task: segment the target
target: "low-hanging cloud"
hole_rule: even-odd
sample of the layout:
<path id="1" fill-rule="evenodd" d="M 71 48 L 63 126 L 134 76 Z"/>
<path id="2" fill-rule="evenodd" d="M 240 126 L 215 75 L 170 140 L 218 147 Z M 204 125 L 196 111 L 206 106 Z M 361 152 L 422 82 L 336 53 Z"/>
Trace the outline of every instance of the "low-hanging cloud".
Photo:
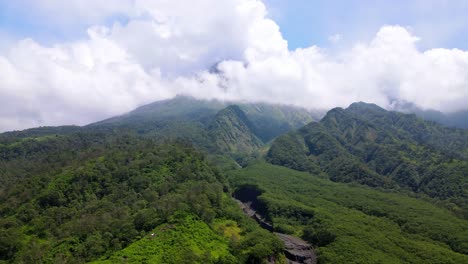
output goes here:
<path id="1" fill-rule="evenodd" d="M 267 17 L 266 6 L 259 0 L 199 0 L 195 6 L 183 8 L 187 1 L 171 1 L 125 1 L 128 21 L 122 23 L 117 21 L 110 26 L 94 26 L 89 28 L 86 39 L 46 46 L 32 39 L 21 40 L 6 51 L 0 52 L 0 130 L 11 130 L 43 125 L 84 124 L 129 111 L 140 105 L 180 94 L 186 94 L 201 98 L 258 101 L 292 104 L 309 108 L 328 108 L 347 105 L 356 101 L 373 102 L 389 108 L 394 100 L 410 102 L 422 108 L 448 112 L 466 109 L 468 98 L 468 52 L 455 49 L 434 49 L 422 51 L 417 48 L 418 38 L 402 26 L 383 26 L 369 43 L 357 43 L 347 50 L 332 51 L 315 46 L 290 51 L 276 23 Z M 104 16 L 111 16 L 107 8 Z"/>

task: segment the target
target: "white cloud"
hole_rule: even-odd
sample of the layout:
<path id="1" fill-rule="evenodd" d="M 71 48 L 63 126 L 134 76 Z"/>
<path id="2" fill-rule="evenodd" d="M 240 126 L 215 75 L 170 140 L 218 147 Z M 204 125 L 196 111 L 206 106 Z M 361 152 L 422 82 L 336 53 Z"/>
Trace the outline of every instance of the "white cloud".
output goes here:
<path id="1" fill-rule="evenodd" d="M 359 43 L 351 49 L 338 54 L 330 54 L 325 50 L 315 47 L 286 52 L 281 54 L 273 54 L 260 59 L 248 60 L 245 64 L 234 61 L 226 61 L 220 64 L 219 68 L 223 76 L 218 80 L 227 90 L 223 96 L 232 99 L 249 99 L 291 103 L 310 108 L 329 108 L 337 106 L 346 106 L 355 101 L 373 102 L 385 107 L 390 107 L 391 101 L 396 99 L 412 102 L 422 108 L 446 111 L 466 110 L 468 98 L 468 52 L 459 50 L 435 49 L 422 52 L 416 48 L 417 38 L 401 26 L 383 26 L 370 43 Z"/>
<path id="2" fill-rule="evenodd" d="M 187 8 L 187 1 L 129 1 L 128 24 L 116 23 L 111 27 L 97 26 L 89 27 L 87 39 L 46 47 L 29 38 L 16 43 L 9 52 L 0 53 L 0 131 L 43 125 L 84 124 L 128 111 L 139 105 L 183 93 L 205 98 L 236 99 L 294 104 L 310 108 L 327 108 L 347 105 L 356 101 L 373 102 L 389 108 L 392 99 L 409 101 L 421 107 L 445 111 L 465 110 L 468 99 L 468 52 L 460 50 L 436 49 L 421 51 L 415 46 L 419 39 L 402 26 L 383 26 L 370 43 L 358 43 L 348 50 L 335 53 L 315 46 L 289 51 L 277 24 L 268 18 L 264 3 L 256 0 L 201 0 Z M 215 63 L 218 70 L 215 74 L 207 70 Z M 103 11 L 99 16 L 109 16 L 116 11 Z M 61 4 L 71 9 L 75 3 L 69 5 Z"/>

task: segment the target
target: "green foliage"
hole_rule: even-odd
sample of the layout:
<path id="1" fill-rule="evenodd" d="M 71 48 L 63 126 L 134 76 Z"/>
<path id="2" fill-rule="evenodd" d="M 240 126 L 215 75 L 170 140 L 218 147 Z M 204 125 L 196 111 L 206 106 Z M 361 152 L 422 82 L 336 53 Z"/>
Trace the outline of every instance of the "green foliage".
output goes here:
<path id="1" fill-rule="evenodd" d="M 315 246 L 319 247 L 323 247 L 328 245 L 336 240 L 336 235 L 331 232 L 319 224 L 314 224 L 314 226 L 306 226 L 303 231 L 303 238 L 308 241 L 312 243 Z"/>
<path id="2" fill-rule="evenodd" d="M 310 113 L 298 108 L 258 104 L 243 104 L 228 107 L 226 103 L 178 97 L 142 107 L 128 114 L 84 127 L 47 127 L 0 134 L 0 263 L 80 263 L 97 260 L 105 262 L 214 263 L 261 263 L 269 258 L 282 259 L 282 244 L 274 234 L 260 228 L 254 220 L 245 217 L 238 206 L 229 196 L 230 186 L 220 171 L 208 163 L 213 162 L 223 170 L 231 170 L 230 179 L 237 193 L 246 186 L 255 187 L 257 208 L 272 222 L 274 230 L 305 238 L 317 247 L 322 263 L 465 263 L 468 245 L 467 222 L 441 207 L 445 207 L 466 218 L 467 131 L 444 128 L 411 116 L 388 112 L 373 105 L 357 104 L 346 110 L 334 109 L 319 123 L 312 123 L 295 132 L 279 137 L 271 146 L 268 156 L 270 162 L 309 172 L 316 176 L 270 165 L 255 163 L 271 138 L 310 122 Z M 401 194 L 373 190 L 366 187 L 329 182 L 326 178 L 340 182 L 364 184 L 378 189 L 391 188 Z M 210 153 L 208 159 L 196 149 Z M 421 199 L 410 198 L 400 192 L 416 196 Z M 420 192 L 441 200 L 415 194 Z"/>
<path id="3" fill-rule="evenodd" d="M 196 146 L 211 153 L 228 154 L 225 152 L 250 152 L 279 135 L 304 125 L 312 121 L 312 114 L 304 109 L 290 106 L 267 104 L 259 104 L 223 102 L 215 100 L 200 100 L 186 96 L 178 96 L 172 99 L 157 102 L 143 106 L 125 115 L 116 117 L 89 125 L 87 129 L 112 130 L 116 129 L 135 132 L 140 135 L 163 139 L 185 139 L 191 142 Z"/>
<path id="4" fill-rule="evenodd" d="M 255 129 L 253 125 L 240 108 L 236 105 L 232 105 L 218 112 L 209 128 L 212 137 L 218 150 L 219 150 L 225 153 L 250 153 L 259 148 L 262 144 L 261 140 L 254 134 Z"/>
<path id="5" fill-rule="evenodd" d="M 93 263 L 194 263 L 219 263 L 223 260 L 230 259 L 237 259 L 229 252 L 229 240 L 217 234 L 204 222 L 190 215 L 180 217 L 173 219 L 168 223 L 158 227 L 141 239 L 122 250 L 114 254 L 105 260 L 92 262 Z"/>
<path id="6" fill-rule="evenodd" d="M 159 248 L 161 243 L 165 245 L 163 258 L 165 263 L 171 259 L 177 263 L 194 260 L 203 263 L 243 263 L 253 255 L 260 256 L 259 252 L 250 246 L 249 234 L 261 228 L 244 216 L 239 208 L 226 194 L 228 187 L 222 174 L 208 163 L 204 156 L 184 141 L 158 143 L 118 131 L 114 132 L 80 133 L 46 138 L 39 140 L 32 138 L 10 143 L 2 149 L 5 158 L 2 163 L 8 170 L 9 178 L 1 178 L 5 184 L 0 195 L 0 210 L 4 218 L 0 222 L 0 260 L 28 263 L 78 263 L 116 256 L 117 252 L 124 254 L 143 243 L 155 227 L 163 228 L 172 225 L 177 226 L 166 235 L 178 241 L 171 244 L 164 239 L 155 244 Z M 225 237 L 210 226 L 214 220 L 222 218 L 239 228 L 238 237 Z M 266 240 L 271 240 L 272 244 L 267 243 L 262 252 L 271 256 L 278 254 L 276 237 L 269 233 L 262 233 Z M 143 251 L 150 255 L 136 257 L 136 263 L 144 259 L 158 258 L 159 254 Z M 180 252 L 179 258 L 164 254 Z M 149 245 L 148 251 L 154 247 Z"/>
<path id="7" fill-rule="evenodd" d="M 303 154 L 307 151 L 304 142 L 299 135 L 290 133 L 276 139 L 270 149 L 268 153 L 268 159 L 271 163 L 276 164 L 280 164 L 287 167 L 292 168 L 303 171 L 307 171 L 317 173 L 321 172 L 319 165 L 315 162 L 313 158 L 308 157 Z"/>
<path id="8" fill-rule="evenodd" d="M 248 233 L 241 241 L 239 244 L 234 247 L 235 249 L 241 257 L 240 259 L 241 263 L 263 263 L 268 257 L 280 254 L 283 248 L 283 243 L 278 238 L 274 236 L 269 232 L 263 229 L 258 229 L 253 232 Z"/>
<path id="9" fill-rule="evenodd" d="M 297 107 L 265 104 L 257 103 L 259 104 L 240 104 L 239 106 L 248 118 L 254 124 L 256 136 L 264 142 L 267 142 L 282 134 L 289 132 L 290 130 L 298 128 L 313 121 L 312 114 L 306 110 Z"/>
<path id="10" fill-rule="evenodd" d="M 267 213 L 275 226 L 287 226 L 294 229 L 294 233 L 316 245 L 321 263 L 464 263 L 468 261 L 468 233 L 466 229 L 468 222 L 455 216 L 447 210 L 435 206 L 430 203 L 401 194 L 379 191 L 366 187 L 332 182 L 313 175 L 263 163 L 259 163 L 243 169 L 229 172 L 229 179 L 235 189 L 250 185 L 260 186 L 264 192 L 258 197 L 266 204 Z"/>
<path id="11" fill-rule="evenodd" d="M 8 183 L 15 187 L 12 191 L 4 193 L 2 207 L 3 214 L 13 219 L 18 219 L 20 228 L 10 224 L 1 235 L 3 256 L 9 259 L 22 256 L 28 247 L 18 233 L 49 241 L 52 249 L 48 251 L 47 262 L 53 262 L 59 256 L 76 259 L 90 260 L 118 248 L 124 247 L 136 239 L 140 234 L 166 221 L 174 212 L 182 210 L 196 215 L 208 222 L 221 212 L 221 198 L 223 190 L 222 177 L 216 170 L 207 165 L 203 157 L 189 146 L 179 144 L 163 145 L 131 138 L 112 139 L 114 145 L 101 149 L 101 157 L 91 158 L 80 165 L 64 169 L 57 175 L 53 170 L 24 178 L 15 178 L 18 182 Z M 31 194 L 25 197 L 17 197 L 18 190 L 26 190 L 28 187 Z M 21 205 L 14 209 L 8 202 Z M 33 184 L 41 180 L 39 185 Z"/>
<path id="12" fill-rule="evenodd" d="M 375 105 L 356 103 L 345 109 L 337 108 L 332 110 L 318 123 L 312 123 L 298 130 L 279 137 L 273 142 L 266 159 L 271 163 L 284 166 L 298 170 L 323 175 L 336 182 L 354 182 L 370 186 L 397 189 L 422 193 L 443 200 L 448 204 L 456 204 L 455 212 L 464 217 L 468 216 L 468 155 L 468 131 L 459 129 L 446 128 L 431 122 L 427 122 L 410 115 L 387 111 Z"/>

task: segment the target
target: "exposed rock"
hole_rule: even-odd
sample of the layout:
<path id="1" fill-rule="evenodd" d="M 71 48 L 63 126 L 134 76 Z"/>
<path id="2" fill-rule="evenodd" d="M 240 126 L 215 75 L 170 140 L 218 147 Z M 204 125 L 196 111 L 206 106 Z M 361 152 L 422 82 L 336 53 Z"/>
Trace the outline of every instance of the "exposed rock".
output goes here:
<path id="1" fill-rule="evenodd" d="M 310 244 L 303 240 L 296 237 L 280 233 L 275 233 L 284 243 L 285 247 L 284 251 L 285 255 L 288 260 L 288 263 L 294 264 L 297 263 L 313 264 L 317 263 L 316 256 Z"/>
<path id="2" fill-rule="evenodd" d="M 280 233 L 275 233 L 284 243 L 284 253 L 288 264 L 317 264 L 317 258 L 315 253 L 311 245 L 305 241 L 299 238 L 292 236 Z M 252 205 L 252 201 L 242 201 L 235 199 L 246 215 L 254 219 L 258 222 L 260 226 L 272 232 L 274 231 L 273 225 L 267 222 L 264 217 L 253 209 Z M 267 263 L 275 263 L 275 260 L 269 259 Z"/>

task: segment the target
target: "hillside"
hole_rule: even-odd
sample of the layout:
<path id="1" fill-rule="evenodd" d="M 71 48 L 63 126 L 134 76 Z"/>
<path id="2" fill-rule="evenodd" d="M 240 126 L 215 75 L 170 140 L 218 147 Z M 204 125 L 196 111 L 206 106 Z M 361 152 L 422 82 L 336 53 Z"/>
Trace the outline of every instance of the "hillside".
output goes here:
<path id="1" fill-rule="evenodd" d="M 204 263 L 208 260 L 215 262 L 225 258 L 226 263 L 258 261 L 268 257 L 281 256 L 281 244 L 275 236 L 261 229 L 253 221 L 244 217 L 240 209 L 229 197 L 228 186 L 222 174 L 207 162 L 205 157 L 188 144 L 181 142 L 160 143 L 124 134 L 82 134 L 72 136 L 59 136 L 19 142 L 17 147 L 10 145 L 2 149 L 2 188 L 0 192 L 0 212 L 2 216 L 0 223 L 0 262 L 11 263 L 78 263 L 109 258 L 116 252 L 128 247 L 125 252 L 130 252 L 144 242 L 150 247 L 157 248 L 162 243 L 177 255 L 180 248 L 163 239 L 166 229 L 171 240 L 177 235 L 183 236 L 176 243 L 188 243 L 194 247 L 184 247 L 184 254 L 193 260 L 200 259 L 199 263 Z M 252 240 L 260 238 L 264 241 L 261 251 L 256 250 Z M 223 231 L 233 229 L 236 236 L 224 236 Z M 155 240 L 147 241 L 149 234 L 157 232 L 158 236 Z"/>
<path id="2" fill-rule="evenodd" d="M 457 127 L 461 128 L 468 129 L 468 111 L 461 111 L 449 113 L 444 113 L 437 111 L 429 111 L 431 110 L 425 111 L 417 110 L 413 112 L 418 116 L 426 120 L 434 121 L 435 122 L 446 125 L 446 126 Z"/>
<path id="3" fill-rule="evenodd" d="M 150 250 L 163 244 L 169 247 L 161 257 L 166 261 L 181 250 L 161 237 L 148 241 L 149 234 L 167 229 L 169 237 L 179 236 L 177 243 L 195 245 L 183 248 L 186 255 L 202 264 L 208 261 L 230 263 L 258 262 L 271 257 L 282 258 L 282 244 L 276 237 L 258 227 L 254 221 L 246 218 L 238 207 L 229 197 L 229 187 L 220 171 L 207 160 L 229 164 L 232 155 L 248 156 L 264 144 L 260 136 L 265 140 L 311 121 L 309 113 L 302 109 L 284 106 L 247 104 L 231 105 L 217 101 L 198 100 L 188 97 L 178 97 L 173 99 L 144 106 L 127 114 L 83 127 L 44 127 L 0 134 L 0 212 L 2 216 L 0 238 L 0 261 L 33 263 L 82 262 L 97 260 L 118 259 L 119 254 L 132 255 L 132 248 L 146 247 Z M 128 261 L 140 262 L 140 258 L 134 255 Z M 258 238 L 262 241 L 261 249 L 256 247 Z M 198 151 L 209 153 L 208 157 Z"/>
<path id="4" fill-rule="evenodd" d="M 219 112 L 233 105 L 237 106 L 251 123 L 253 129 L 261 141 L 265 143 L 279 135 L 302 126 L 314 120 L 312 117 L 317 115 L 305 109 L 291 106 L 260 103 L 253 103 L 235 102 L 212 100 L 203 100 L 185 96 L 178 96 L 172 99 L 157 102 L 140 107 L 124 115 L 112 118 L 89 125 L 88 127 L 99 128 L 112 128 L 129 129 L 137 132 L 140 134 L 146 134 L 156 136 L 171 136 L 174 128 L 180 126 L 189 127 L 197 131 L 202 130 L 208 130 Z M 190 137 L 189 133 L 178 133 L 176 137 L 183 136 Z M 196 143 L 198 139 L 194 139 Z"/>
<path id="5" fill-rule="evenodd" d="M 433 121 L 450 127 L 456 127 L 461 128 L 468 129 L 468 110 L 462 110 L 451 112 L 442 112 L 434 110 L 428 109 L 424 110 L 409 102 L 401 101 L 394 101 L 393 104 L 393 109 L 400 112 L 407 113 L 414 113 L 419 117 L 429 121 Z"/>
<path id="6" fill-rule="evenodd" d="M 264 163 L 258 163 L 243 169 L 229 172 L 229 180 L 235 190 L 255 190 L 258 196 L 258 206 L 278 232 L 288 233 L 300 236 L 314 244 L 319 256 L 319 263 L 453 263 L 466 263 L 468 259 L 468 234 L 466 228 L 468 221 L 458 218 L 447 210 L 437 207 L 426 201 L 399 194 L 374 190 L 368 187 L 331 182 L 314 175 Z"/>
<path id="7" fill-rule="evenodd" d="M 374 187 L 395 188 L 421 193 L 454 203 L 466 210 L 468 202 L 467 198 L 468 170 L 468 131 L 460 129 L 444 127 L 435 123 L 422 120 L 413 115 L 387 111 L 375 105 L 356 102 L 346 109 L 337 108 L 331 110 L 319 123 L 311 123 L 300 129 L 282 136 L 275 140 L 266 157 L 271 163 L 323 175 L 334 181 L 343 182 L 355 182 Z"/>
<path id="8" fill-rule="evenodd" d="M 211 137 L 212 137 L 217 148 L 224 153 L 251 153 L 260 147 L 263 142 L 255 135 L 256 128 L 241 109 L 237 105 L 232 105 L 222 110 L 217 113 L 208 129 Z"/>

